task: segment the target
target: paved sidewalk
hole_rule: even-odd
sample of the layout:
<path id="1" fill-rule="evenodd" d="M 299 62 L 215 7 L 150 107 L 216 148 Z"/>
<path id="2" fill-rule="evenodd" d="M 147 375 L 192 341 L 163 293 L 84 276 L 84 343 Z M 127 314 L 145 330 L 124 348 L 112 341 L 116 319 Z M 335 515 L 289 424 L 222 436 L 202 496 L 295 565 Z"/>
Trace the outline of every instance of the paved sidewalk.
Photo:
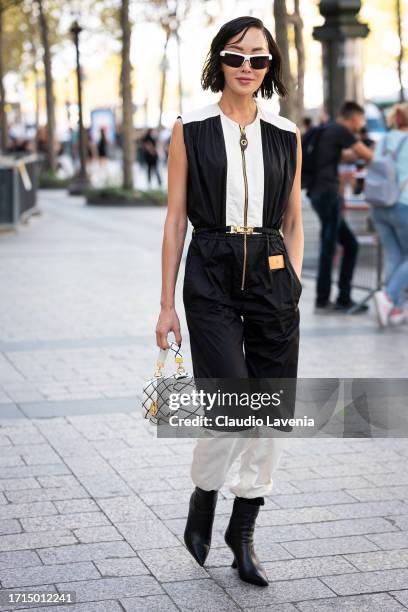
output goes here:
<path id="1" fill-rule="evenodd" d="M 161 234 L 165 212 L 164 208 L 106 209 L 83 206 L 82 198 L 68 198 L 55 192 L 41 193 L 42 214 L 34 218 L 16 234 L 0 234 L 0 584 L 3 592 L 29 589 L 47 592 L 76 591 L 75 606 L 39 606 L 37 610 L 86 612 L 147 611 L 223 611 L 242 610 L 255 612 L 403 610 L 408 608 L 408 447 L 405 439 L 291 439 L 281 462 L 273 492 L 262 509 L 256 531 L 256 548 L 270 579 L 270 587 L 263 589 L 242 583 L 230 567 L 231 555 L 222 538 L 232 505 L 232 496 L 224 486 L 217 508 L 212 548 L 205 568 L 198 567 L 184 547 L 182 537 L 192 485 L 189 474 L 193 440 L 157 440 L 140 415 L 138 396 L 143 381 L 151 375 L 156 353 L 154 328 L 158 317 Z M 305 279 L 301 303 L 301 339 L 300 376 L 407 377 L 408 327 L 378 331 L 372 309 L 367 316 L 317 316 L 312 312 L 313 282 Z M 177 302 L 187 366 L 191 367 L 179 279 Z M 3 602 L 0 610 L 12 609 Z"/>

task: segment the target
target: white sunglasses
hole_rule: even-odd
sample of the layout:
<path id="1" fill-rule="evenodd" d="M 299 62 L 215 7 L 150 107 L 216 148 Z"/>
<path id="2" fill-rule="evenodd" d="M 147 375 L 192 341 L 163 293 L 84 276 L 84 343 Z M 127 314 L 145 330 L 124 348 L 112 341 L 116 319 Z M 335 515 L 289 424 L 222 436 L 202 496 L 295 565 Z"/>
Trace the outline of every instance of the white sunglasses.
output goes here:
<path id="1" fill-rule="evenodd" d="M 221 61 L 225 64 L 231 67 L 238 68 L 244 64 L 245 60 L 249 60 L 251 67 L 256 70 L 263 69 L 267 68 L 272 58 L 272 54 L 257 54 L 247 55 L 230 51 L 223 50 L 220 51 Z"/>

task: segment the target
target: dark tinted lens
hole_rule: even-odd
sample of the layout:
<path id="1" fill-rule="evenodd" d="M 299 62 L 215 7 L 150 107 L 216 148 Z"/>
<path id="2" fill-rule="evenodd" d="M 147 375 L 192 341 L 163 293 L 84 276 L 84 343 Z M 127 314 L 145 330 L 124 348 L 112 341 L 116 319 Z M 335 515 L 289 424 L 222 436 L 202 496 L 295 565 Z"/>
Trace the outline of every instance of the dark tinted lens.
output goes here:
<path id="1" fill-rule="evenodd" d="M 239 67 L 242 65 L 243 61 L 243 57 L 244 56 L 227 53 L 223 56 L 221 56 L 221 61 L 225 63 L 227 65 L 231 67 Z"/>
<path id="2" fill-rule="evenodd" d="M 269 58 L 266 56 L 260 56 L 258 57 L 252 57 L 251 60 L 251 65 L 253 69 L 263 69 L 269 66 Z"/>

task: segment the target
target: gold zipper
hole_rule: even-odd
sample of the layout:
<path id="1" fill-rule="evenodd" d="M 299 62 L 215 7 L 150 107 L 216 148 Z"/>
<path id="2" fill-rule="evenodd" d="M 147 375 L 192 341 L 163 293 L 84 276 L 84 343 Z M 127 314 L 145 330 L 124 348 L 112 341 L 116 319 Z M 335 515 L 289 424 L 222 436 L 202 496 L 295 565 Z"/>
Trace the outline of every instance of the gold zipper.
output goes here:
<path id="1" fill-rule="evenodd" d="M 245 195 L 244 212 L 244 228 L 248 227 L 247 226 L 247 220 L 248 198 L 248 185 L 246 169 L 245 149 L 247 148 L 248 143 L 245 130 L 245 126 L 239 125 L 240 131 L 240 142 L 242 162 L 243 173 L 244 179 Z M 244 236 L 244 249 L 243 268 L 242 275 L 241 290 L 244 290 L 246 269 L 247 251 L 247 234 L 245 231 Z"/>

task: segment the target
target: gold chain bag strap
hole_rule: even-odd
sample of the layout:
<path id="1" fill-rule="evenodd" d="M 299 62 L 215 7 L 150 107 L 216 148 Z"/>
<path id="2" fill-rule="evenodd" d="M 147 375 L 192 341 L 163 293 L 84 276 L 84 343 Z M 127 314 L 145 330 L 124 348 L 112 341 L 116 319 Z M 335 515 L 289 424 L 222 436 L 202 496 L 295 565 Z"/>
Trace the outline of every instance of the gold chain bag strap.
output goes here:
<path id="1" fill-rule="evenodd" d="M 180 350 L 180 346 L 174 342 L 170 342 L 170 349 L 160 349 L 156 363 L 156 368 L 153 378 L 149 379 L 143 388 L 142 412 L 145 419 L 148 419 L 151 424 L 156 425 L 163 423 L 168 423 L 168 419 L 172 412 L 169 407 L 168 400 L 169 394 L 173 392 L 182 392 L 183 386 L 187 383 L 186 378 L 191 382 L 190 376 L 183 366 L 184 360 Z M 176 368 L 175 373 L 170 376 L 165 376 L 165 365 L 167 357 L 170 352 L 173 355 Z"/>

